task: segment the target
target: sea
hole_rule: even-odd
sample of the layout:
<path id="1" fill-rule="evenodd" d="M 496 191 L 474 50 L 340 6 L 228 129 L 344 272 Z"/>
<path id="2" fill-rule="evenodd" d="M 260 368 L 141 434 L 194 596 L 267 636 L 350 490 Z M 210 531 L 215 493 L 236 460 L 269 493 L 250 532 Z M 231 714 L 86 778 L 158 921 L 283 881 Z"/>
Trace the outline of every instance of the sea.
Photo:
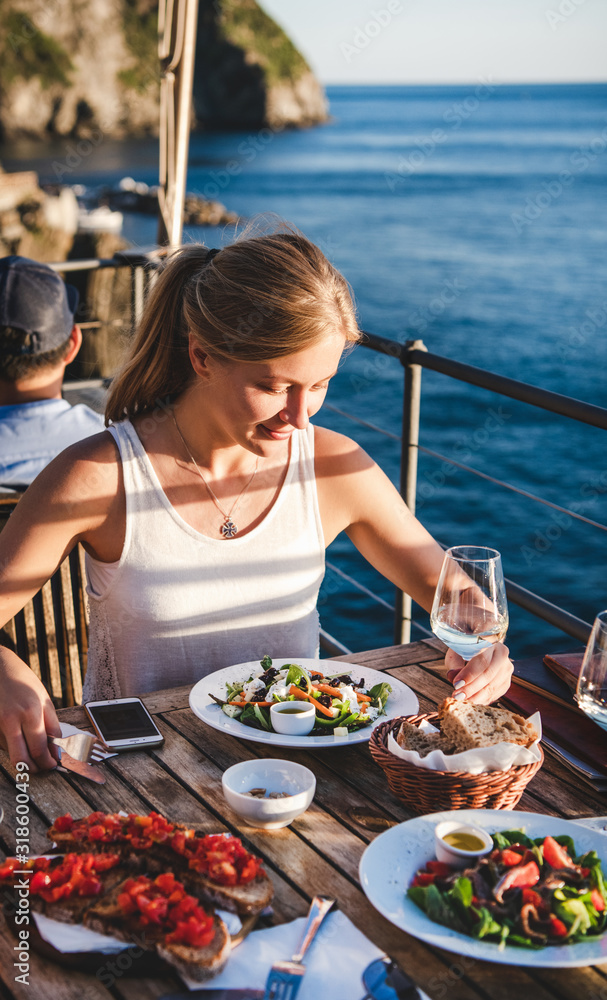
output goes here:
<path id="1" fill-rule="evenodd" d="M 311 129 L 191 135 L 187 190 L 220 200 L 245 221 L 269 212 L 296 225 L 322 248 L 351 284 L 362 329 L 401 342 L 418 339 L 432 352 L 604 407 L 607 401 L 607 84 L 561 85 L 498 85 L 482 81 L 468 86 L 329 86 L 330 122 Z M 422 377 L 421 431 L 419 461 L 417 515 L 444 545 L 475 544 L 499 549 L 507 577 L 589 622 L 607 605 L 606 535 L 607 455 L 605 432 L 425 370 Z M 345 359 L 316 420 L 358 440 L 397 485 L 399 477 L 403 374 L 399 361 L 358 347 Z M 368 565 L 344 535 L 329 546 L 327 572 L 319 603 L 322 626 L 353 651 L 392 644 L 394 587 Z M 97 187 L 116 184 L 125 176 L 153 185 L 158 179 L 158 148 L 155 139 L 102 140 L 90 148 L 68 139 L 48 145 L 24 141 L 0 150 L 4 169 L 37 169 L 42 180 Z M 576 648 L 580 643 L 511 604 L 508 644 L 517 657 Z M 157 234 L 153 218 L 126 214 L 123 233 L 134 245 L 149 246 Z M 191 227 L 184 237 L 218 247 L 234 238 L 234 230 Z M 429 628 L 428 612 L 415 607 L 413 639 Z M 528 494 L 545 499 L 557 507 L 535 502 Z M 480 479 L 462 465 L 485 474 Z"/>

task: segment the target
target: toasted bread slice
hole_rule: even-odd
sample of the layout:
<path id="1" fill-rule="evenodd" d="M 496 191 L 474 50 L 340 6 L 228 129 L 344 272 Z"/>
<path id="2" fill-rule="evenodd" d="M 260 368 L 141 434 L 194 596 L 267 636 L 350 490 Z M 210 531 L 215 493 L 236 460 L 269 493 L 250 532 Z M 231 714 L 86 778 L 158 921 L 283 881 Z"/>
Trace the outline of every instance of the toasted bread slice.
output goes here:
<path id="1" fill-rule="evenodd" d="M 46 835 L 57 844 L 56 850 L 75 852 L 106 850 L 120 853 L 124 863 L 130 870 L 157 874 L 172 870 L 194 895 L 229 911 L 245 915 L 258 914 L 269 905 L 273 896 L 273 884 L 262 868 L 252 880 L 236 885 L 227 885 L 213 880 L 209 875 L 195 871 L 190 863 L 190 852 L 185 853 L 173 847 L 172 834 L 182 834 L 182 845 L 194 844 L 204 839 L 204 834 L 199 834 L 183 824 L 170 824 L 171 833 L 164 841 L 154 842 L 145 847 L 134 846 L 129 832 L 133 830 L 133 817 L 122 817 L 117 814 L 93 813 L 79 821 L 68 818 L 72 826 L 66 830 L 66 817 L 62 817 L 49 828 Z M 98 834 L 103 832 L 104 827 L 109 828 L 102 839 L 96 839 Z M 165 822 L 164 818 L 152 813 L 158 822 Z"/>
<path id="2" fill-rule="evenodd" d="M 222 909 L 242 915 L 255 915 L 261 913 L 270 903 L 274 895 L 273 885 L 267 874 L 258 875 L 255 879 L 243 885 L 230 886 L 220 885 L 203 874 L 189 870 L 181 873 L 182 880 L 190 892 L 209 903 L 216 905 Z"/>
<path id="3" fill-rule="evenodd" d="M 231 949 L 231 939 L 225 923 L 216 914 L 212 914 L 213 926 L 213 937 L 206 945 L 198 946 L 166 940 L 170 929 L 163 923 L 145 922 L 137 912 L 126 916 L 119 902 L 119 898 L 126 888 L 124 881 L 110 893 L 88 908 L 83 917 L 84 925 L 98 932 L 110 935 L 126 942 L 134 941 L 147 950 L 155 949 L 159 956 L 172 965 L 189 978 L 200 983 L 219 973 L 228 960 Z"/>
<path id="4" fill-rule="evenodd" d="M 538 734 L 533 726 L 521 716 L 510 711 L 492 706 L 477 705 L 448 697 L 439 707 L 439 714 L 441 721 L 441 730 L 445 737 L 453 743 L 457 752 L 480 747 L 485 747 L 504 742 L 513 743 L 528 747 L 538 739 Z"/>

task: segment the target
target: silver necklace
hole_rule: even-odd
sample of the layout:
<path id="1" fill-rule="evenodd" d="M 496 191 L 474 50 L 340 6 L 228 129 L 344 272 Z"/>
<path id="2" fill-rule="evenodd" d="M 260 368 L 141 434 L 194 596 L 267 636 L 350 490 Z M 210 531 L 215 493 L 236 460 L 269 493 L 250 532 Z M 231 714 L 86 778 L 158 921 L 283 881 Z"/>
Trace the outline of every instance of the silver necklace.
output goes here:
<path id="1" fill-rule="evenodd" d="M 174 423 L 180 438 L 189 457 L 215 505 L 222 515 L 224 519 L 224 523 L 220 526 L 220 533 L 226 538 L 231 538 L 235 536 L 239 530 L 232 517 L 242 497 L 250 485 L 257 472 L 258 468 L 259 458 L 257 458 L 253 472 L 233 504 L 231 509 L 228 513 L 223 509 L 211 487 L 205 478 L 194 457 L 191 453 L 180 429 L 175 416 L 174 411 L 171 411 Z"/>

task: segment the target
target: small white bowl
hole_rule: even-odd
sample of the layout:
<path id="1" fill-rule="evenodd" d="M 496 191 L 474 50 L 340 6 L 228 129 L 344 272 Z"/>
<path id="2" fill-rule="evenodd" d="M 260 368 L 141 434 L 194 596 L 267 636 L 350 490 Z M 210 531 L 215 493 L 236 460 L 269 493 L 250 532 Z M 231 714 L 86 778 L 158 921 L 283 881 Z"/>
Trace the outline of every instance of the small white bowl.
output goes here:
<path id="1" fill-rule="evenodd" d="M 298 701 L 288 701 L 272 704 L 270 708 L 271 723 L 275 732 L 286 735 L 293 735 L 300 736 L 307 735 L 315 725 L 316 713 L 315 705 Z"/>
<path id="2" fill-rule="evenodd" d="M 435 828 L 435 853 L 438 860 L 447 864 L 454 868 L 464 868 L 474 864 L 477 859 L 490 852 L 493 848 L 493 841 L 490 835 L 482 828 L 469 824 L 464 824 L 455 820 L 447 820 L 438 824 Z M 466 833 L 477 837 L 482 843 L 483 847 L 470 851 L 455 847 L 447 843 L 443 838 L 448 834 L 455 833 Z"/>
<path id="3" fill-rule="evenodd" d="M 252 827 L 264 829 L 278 829 L 289 825 L 294 819 L 308 808 L 314 796 L 316 785 L 315 774 L 303 765 L 285 760 L 271 758 L 246 761 L 233 765 L 224 772 L 222 779 L 223 792 L 229 806 Z M 254 788 L 265 788 L 269 792 L 287 792 L 289 797 L 277 798 L 259 798 L 244 794 Z"/>

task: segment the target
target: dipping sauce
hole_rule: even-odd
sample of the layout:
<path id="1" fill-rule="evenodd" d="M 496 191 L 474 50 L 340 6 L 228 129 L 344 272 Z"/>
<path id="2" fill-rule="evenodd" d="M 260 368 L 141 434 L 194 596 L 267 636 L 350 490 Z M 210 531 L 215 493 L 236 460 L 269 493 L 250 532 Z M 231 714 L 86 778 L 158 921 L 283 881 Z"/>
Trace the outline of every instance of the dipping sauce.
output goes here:
<path id="1" fill-rule="evenodd" d="M 481 851 L 485 848 L 484 842 L 478 837 L 470 833 L 462 831 L 455 831 L 445 834 L 442 838 L 447 844 L 459 850 L 474 852 Z"/>
<path id="2" fill-rule="evenodd" d="M 288 706 L 280 709 L 281 714 L 301 714 L 307 711 L 308 706 L 298 705 Z"/>

